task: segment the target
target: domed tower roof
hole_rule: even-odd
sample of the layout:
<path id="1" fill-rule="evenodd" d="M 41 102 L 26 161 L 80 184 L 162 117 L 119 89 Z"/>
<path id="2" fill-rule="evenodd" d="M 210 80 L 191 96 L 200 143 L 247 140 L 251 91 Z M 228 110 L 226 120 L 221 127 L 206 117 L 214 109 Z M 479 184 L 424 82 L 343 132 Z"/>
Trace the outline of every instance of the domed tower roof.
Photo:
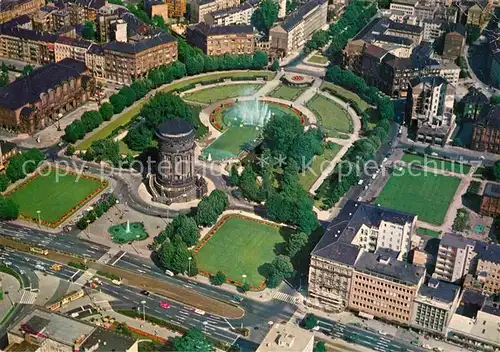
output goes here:
<path id="1" fill-rule="evenodd" d="M 186 136 L 194 132 L 194 128 L 192 124 L 188 121 L 181 119 L 177 118 L 175 119 L 169 119 L 162 122 L 157 126 L 156 130 L 156 134 L 160 137 L 166 138 L 179 137 Z"/>

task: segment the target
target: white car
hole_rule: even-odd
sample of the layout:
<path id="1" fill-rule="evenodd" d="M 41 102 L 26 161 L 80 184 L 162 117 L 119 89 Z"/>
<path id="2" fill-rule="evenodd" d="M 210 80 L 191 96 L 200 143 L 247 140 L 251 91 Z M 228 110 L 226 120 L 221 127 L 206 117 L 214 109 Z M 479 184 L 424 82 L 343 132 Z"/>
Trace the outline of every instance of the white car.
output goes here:
<path id="1" fill-rule="evenodd" d="M 382 330 L 380 330 L 378 331 L 380 335 L 387 336 L 388 334 L 388 333 Z"/>
<path id="2" fill-rule="evenodd" d="M 3 263 L 7 266 L 13 265 L 12 264 L 12 262 L 8 261 L 6 261 Z"/>
<path id="3" fill-rule="evenodd" d="M 193 311 L 197 314 L 201 315 L 205 315 L 206 313 L 206 312 L 200 309 L 196 309 Z"/>

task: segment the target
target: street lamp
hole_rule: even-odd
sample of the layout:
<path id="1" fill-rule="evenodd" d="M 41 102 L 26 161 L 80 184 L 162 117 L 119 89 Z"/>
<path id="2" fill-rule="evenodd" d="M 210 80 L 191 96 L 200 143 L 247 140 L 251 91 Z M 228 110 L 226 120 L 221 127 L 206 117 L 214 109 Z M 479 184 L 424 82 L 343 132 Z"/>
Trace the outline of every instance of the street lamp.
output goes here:
<path id="1" fill-rule="evenodd" d="M 41 211 L 39 210 L 36 211 L 37 215 L 39 228 L 41 225 L 41 219 L 40 215 Z"/>
<path id="2" fill-rule="evenodd" d="M 143 306 L 143 321 L 145 321 L 145 307 L 146 301 L 144 300 L 142 300 L 141 303 Z"/>
<path id="3" fill-rule="evenodd" d="M 191 262 L 193 258 L 190 256 L 188 259 L 188 277 L 190 274 L 190 268 Z"/>
<path id="4" fill-rule="evenodd" d="M 60 112 L 58 115 L 58 124 L 57 131 L 61 131 L 60 122 L 60 120 L 63 116 L 62 112 L 61 114 Z"/>
<path id="5" fill-rule="evenodd" d="M 246 281 L 247 275 L 245 274 L 242 275 L 244 281 L 243 284 L 246 284 Z"/>

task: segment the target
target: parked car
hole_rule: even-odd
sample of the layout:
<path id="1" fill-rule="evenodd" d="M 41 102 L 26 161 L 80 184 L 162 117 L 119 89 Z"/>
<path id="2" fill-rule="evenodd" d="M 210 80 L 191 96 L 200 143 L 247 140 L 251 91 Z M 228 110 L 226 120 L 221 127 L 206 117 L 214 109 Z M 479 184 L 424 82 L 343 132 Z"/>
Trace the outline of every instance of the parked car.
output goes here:
<path id="1" fill-rule="evenodd" d="M 149 296 L 150 294 L 150 292 L 146 290 L 142 290 L 140 293 L 146 296 Z"/>
<path id="2" fill-rule="evenodd" d="M 161 301 L 160 303 L 160 307 L 164 309 L 169 309 L 170 307 L 170 306 L 167 302 Z"/>

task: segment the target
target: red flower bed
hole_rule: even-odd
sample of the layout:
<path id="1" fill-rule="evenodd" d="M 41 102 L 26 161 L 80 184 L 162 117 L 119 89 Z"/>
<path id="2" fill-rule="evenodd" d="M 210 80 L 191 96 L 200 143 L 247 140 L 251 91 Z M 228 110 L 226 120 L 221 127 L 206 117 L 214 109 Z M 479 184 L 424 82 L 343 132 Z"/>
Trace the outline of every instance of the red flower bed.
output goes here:
<path id="1" fill-rule="evenodd" d="M 290 78 L 292 79 L 290 80 L 298 82 L 300 81 L 303 81 L 304 79 L 304 77 L 297 75 Z"/>

